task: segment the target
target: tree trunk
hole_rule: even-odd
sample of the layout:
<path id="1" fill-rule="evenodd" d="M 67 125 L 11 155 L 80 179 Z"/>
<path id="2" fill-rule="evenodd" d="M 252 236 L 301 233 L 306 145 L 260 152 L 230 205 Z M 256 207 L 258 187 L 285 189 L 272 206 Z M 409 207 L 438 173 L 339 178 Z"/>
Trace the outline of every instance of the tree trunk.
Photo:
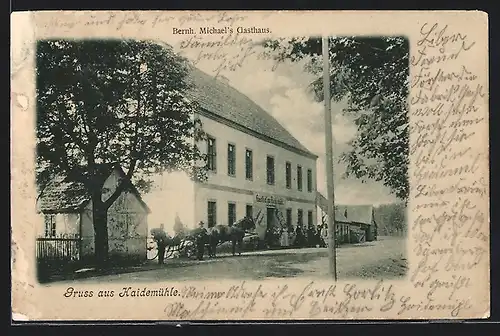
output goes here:
<path id="1" fill-rule="evenodd" d="M 101 198 L 102 197 L 101 192 L 95 192 L 92 197 L 93 213 L 93 223 L 95 235 L 94 241 L 95 243 L 95 257 L 98 268 L 103 268 L 106 266 L 108 259 L 109 246 L 108 241 L 107 213 L 107 210 L 104 205 Z"/>

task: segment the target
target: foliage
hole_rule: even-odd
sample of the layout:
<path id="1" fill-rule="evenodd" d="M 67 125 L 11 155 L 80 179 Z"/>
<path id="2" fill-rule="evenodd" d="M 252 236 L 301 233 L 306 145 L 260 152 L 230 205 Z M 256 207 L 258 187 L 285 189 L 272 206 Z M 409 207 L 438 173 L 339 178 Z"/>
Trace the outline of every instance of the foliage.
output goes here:
<path id="1" fill-rule="evenodd" d="M 409 154 L 408 113 L 407 99 L 409 92 L 409 48 L 408 39 L 401 37 L 333 37 L 328 39 L 331 70 L 331 95 L 333 100 L 338 101 L 346 100 L 348 107 L 342 112 L 353 119 L 358 129 L 357 135 L 350 143 L 349 149 L 340 157 L 347 165 L 347 175 L 362 179 L 368 178 L 381 181 L 400 199 L 407 200 L 409 188 L 408 175 Z M 323 100 L 323 90 L 322 71 L 323 67 L 321 38 L 296 38 L 265 41 L 264 45 L 280 61 L 287 59 L 294 61 L 306 60 L 306 70 L 318 76 L 310 86 L 311 91 L 315 93 L 318 100 Z"/>
<path id="2" fill-rule="evenodd" d="M 192 117 L 198 105 L 185 97 L 190 84 L 187 79 L 189 65 L 185 59 L 175 54 L 171 48 L 148 41 L 102 40 L 44 40 L 38 42 L 36 58 L 37 92 L 37 181 L 44 184 L 53 173 L 66 173 L 79 178 L 92 195 L 96 256 L 98 260 L 106 260 L 108 251 L 106 212 L 126 186 L 126 183 L 119 183 L 114 193 L 105 201 L 101 200 L 103 180 L 99 173 L 100 164 L 118 162 L 126 170 L 128 179 L 133 179 L 137 187 L 146 192 L 152 185 L 152 178 L 155 173 L 176 170 L 186 170 L 193 179 L 205 179 L 204 167 L 194 165 L 204 158 L 194 143 L 203 137 L 201 123 Z"/>
<path id="3" fill-rule="evenodd" d="M 186 77 L 188 70 L 188 63 L 168 48 L 148 41 L 93 41 L 45 40 L 37 43 L 37 142 L 38 167 L 44 166 L 53 171 L 65 171 L 82 170 L 82 176 L 95 164 L 110 162 L 120 162 L 139 187 L 146 191 L 151 185 L 151 176 L 155 173 L 167 170 L 187 170 L 194 177 L 198 172 L 193 169 L 193 161 L 202 158 L 192 140 L 202 136 L 201 128 L 192 117 L 197 105 L 186 98 L 184 93 L 189 87 Z M 38 176 L 43 183 L 43 173 L 47 174 L 47 169 L 40 169 Z"/>
<path id="4" fill-rule="evenodd" d="M 184 224 L 180 221 L 180 220 L 176 215 L 175 222 L 173 228 L 175 235 L 180 235 L 185 233 L 187 229 Z"/>
<path id="5" fill-rule="evenodd" d="M 404 203 L 395 203 L 391 204 L 387 204 L 379 205 L 375 210 L 375 216 L 377 223 L 377 229 L 379 234 L 386 235 L 404 234 L 408 230 L 407 224 L 407 220 L 406 215 L 407 209 Z"/>

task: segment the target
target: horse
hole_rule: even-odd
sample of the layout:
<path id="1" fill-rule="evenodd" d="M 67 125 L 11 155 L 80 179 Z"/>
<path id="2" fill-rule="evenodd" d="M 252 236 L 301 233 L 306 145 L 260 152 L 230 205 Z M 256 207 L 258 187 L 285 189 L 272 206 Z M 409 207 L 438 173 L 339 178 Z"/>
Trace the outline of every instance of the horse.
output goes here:
<path id="1" fill-rule="evenodd" d="M 209 257 L 216 258 L 216 247 L 220 244 L 228 241 L 232 241 L 232 255 L 235 256 L 236 254 L 236 245 L 238 245 L 238 254 L 241 255 L 243 240 L 246 231 L 250 230 L 255 229 L 255 223 L 252 217 L 244 217 L 244 218 L 236 222 L 231 226 L 223 225 L 217 225 L 208 229 L 208 249 Z"/>

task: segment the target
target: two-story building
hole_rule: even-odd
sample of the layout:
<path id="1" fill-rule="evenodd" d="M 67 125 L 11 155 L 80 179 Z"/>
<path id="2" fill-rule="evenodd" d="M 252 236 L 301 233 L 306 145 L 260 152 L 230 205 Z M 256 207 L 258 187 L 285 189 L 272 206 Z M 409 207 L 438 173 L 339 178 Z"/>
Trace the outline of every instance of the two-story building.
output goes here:
<path id="1" fill-rule="evenodd" d="M 249 98 L 229 85 L 223 80 L 219 80 L 197 69 L 193 69 L 190 76 L 195 85 L 190 94 L 200 105 L 199 118 L 208 137 L 207 141 L 198 143 L 199 149 L 207 155 L 209 172 L 208 181 L 194 184 L 194 223 L 202 221 L 209 227 L 218 224 L 230 225 L 247 214 L 253 216 L 258 223 L 257 231 L 262 238 L 267 227 L 280 223 L 289 227 L 316 225 L 316 167 L 317 155 L 313 154 L 292 135 L 273 117 Z"/>

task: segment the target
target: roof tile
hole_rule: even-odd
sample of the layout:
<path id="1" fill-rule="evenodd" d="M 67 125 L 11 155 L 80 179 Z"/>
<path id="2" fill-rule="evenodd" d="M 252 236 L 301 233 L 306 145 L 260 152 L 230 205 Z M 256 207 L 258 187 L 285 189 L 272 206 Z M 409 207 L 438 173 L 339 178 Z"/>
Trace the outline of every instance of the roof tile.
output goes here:
<path id="1" fill-rule="evenodd" d="M 317 155 L 311 152 L 292 135 L 272 116 L 248 97 L 229 85 L 193 67 L 189 75 L 190 80 L 194 86 L 190 91 L 188 96 L 199 103 L 202 108 L 221 117 L 236 123 L 260 134 L 312 155 Z"/>
<path id="2" fill-rule="evenodd" d="M 373 205 L 335 205 L 335 221 L 338 222 L 350 223 L 353 222 L 371 225 L 374 219 L 374 209 Z M 328 201 L 321 193 L 317 192 L 317 204 L 323 211 L 327 211 Z"/>
<path id="3" fill-rule="evenodd" d="M 53 213 L 74 212 L 82 209 L 91 198 L 90 194 L 87 190 L 82 182 L 78 181 L 78 176 L 59 174 L 52 179 L 42 191 L 39 196 L 37 202 L 38 211 L 45 213 Z M 97 175 L 100 179 L 107 179 L 111 174 L 113 170 L 117 167 L 117 163 L 106 163 L 98 166 Z M 141 198 L 140 194 L 132 183 L 129 183 L 129 188 L 138 198 L 141 203 L 149 213 L 150 210 Z M 119 168 L 122 174 L 124 172 Z"/>

